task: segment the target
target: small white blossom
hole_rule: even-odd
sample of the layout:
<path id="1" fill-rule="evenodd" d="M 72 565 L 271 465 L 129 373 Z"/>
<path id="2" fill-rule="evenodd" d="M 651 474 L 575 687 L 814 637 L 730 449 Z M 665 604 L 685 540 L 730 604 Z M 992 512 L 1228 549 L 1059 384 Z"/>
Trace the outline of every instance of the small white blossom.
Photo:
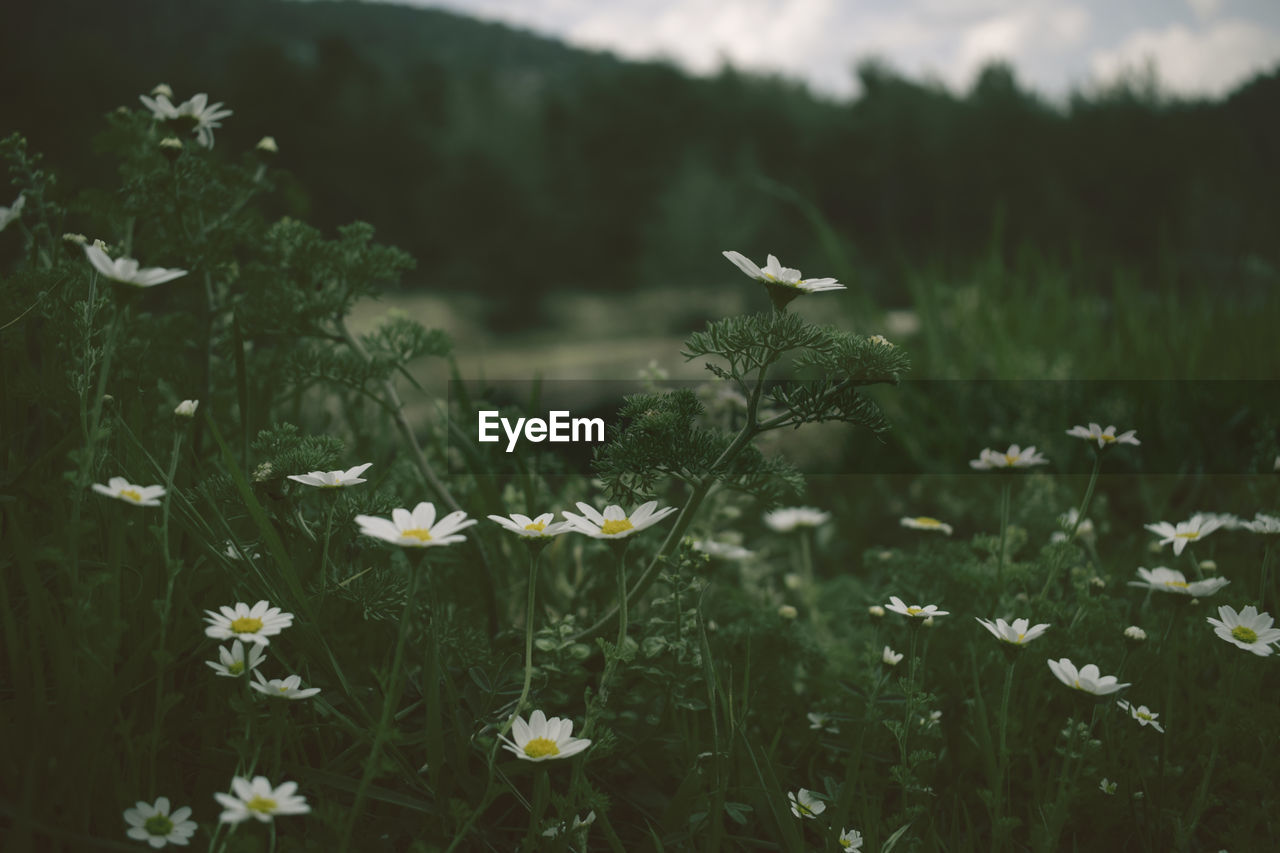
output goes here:
<path id="1" fill-rule="evenodd" d="M 798 818 L 814 819 L 826 809 L 826 804 L 820 799 L 815 796 L 813 792 L 807 789 L 801 788 L 796 792 L 788 792 L 787 796 L 792 814 Z"/>
<path id="2" fill-rule="evenodd" d="M 132 839 L 146 842 L 154 849 L 162 848 L 169 844 L 187 847 L 197 828 L 197 823 L 188 819 L 192 813 L 191 807 L 183 807 L 171 812 L 168 797 L 158 797 L 153 805 L 139 800 L 133 808 L 127 809 L 123 812 L 124 821 L 130 825 L 125 834 Z"/>
<path id="3" fill-rule="evenodd" d="M 184 400 L 174 409 L 174 415 L 178 417 L 187 418 L 194 418 L 199 404 L 199 400 Z"/>
<path id="4" fill-rule="evenodd" d="M 1117 677 L 1112 675 L 1102 676 L 1098 667 L 1094 664 L 1088 664 L 1078 670 L 1069 659 L 1063 658 L 1057 661 L 1048 660 L 1048 665 L 1055 676 L 1065 685 L 1076 690 L 1095 695 L 1107 695 L 1129 686 L 1131 683 L 1118 683 Z"/>
<path id="5" fill-rule="evenodd" d="M 533 539 L 547 539 L 570 530 L 568 522 L 553 522 L 554 514 L 549 512 L 533 518 L 517 513 L 507 516 L 489 515 L 488 518 L 521 537 Z"/>
<path id="6" fill-rule="evenodd" d="M 1113 424 L 1102 430 L 1099 424 L 1090 422 L 1087 428 L 1078 425 L 1065 432 L 1067 435 L 1091 441 L 1096 441 L 1099 449 L 1105 448 L 1115 444 L 1123 444 L 1140 445 L 1140 441 L 1136 437 L 1136 430 L 1130 430 L 1119 435 L 1116 434 L 1116 428 Z"/>
<path id="7" fill-rule="evenodd" d="M 119 283 L 140 287 L 149 287 L 170 281 L 188 274 L 186 270 L 158 268 L 142 268 L 135 259 L 124 257 L 117 258 L 113 261 L 99 245 L 100 241 L 96 241 L 94 245 L 84 247 L 87 258 L 95 269 L 103 276 Z"/>
<path id="8" fill-rule="evenodd" d="M 1172 524 L 1164 521 L 1143 525 L 1146 529 L 1160 537 L 1159 546 L 1172 543 L 1175 556 L 1180 555 L 1189 543 L 1198 541 L 1218 529 L 1222 525 L 1219 520 L 1198 513 L 1188 521 Z"/>
<path id="9" fill-rule="evenodd" d="M 977 618 L 976 620 L 981 624 L 994 636 L 999 640 L 1010 645 L 1020 646 L 1030 642 L 1041 636 L 1051 626 L 1047 623 L 1041 623 L 1034 626 L 1030 626 L 1029 620 L 1024 618 L 1016 619 L 1011 624 L 1002 619 L 996 619 L 994 623 L 987 619 Z"/>
<path id="10" fill-rule="evenodd" d="M 0 206 L 0 233 L 10 224 L 18 219 L 25 204 L 26 200 L 24 195 L 20 194 L 9 207 Z"/>
<path id="11" fill-rule="evenodd" d="M 1116 704 L 1143 727 L 1150 726 L 1163 735 L 1164 729 L 1156 718 L 1160 715 L 1152 712 L 1146 705 L 1136 706 L 1125 700 L 1118 700 Z"/>
<path id="12" fill-rule="evenodd" d="M 994 470 L 1031 467 L 1037 465 L 1048 464 L 1048 459 L 1036 451 L 1035 446 L 1030 446 L 1023 450 L 1018 444 L 1013 444 L 1004 452 L 995 451 L 985 447 L 981 452 L 978 459 L 969 461 L 972 469 L 979 470 Z"/>
<path id="13" fill-rule="evenodd" d="M 775 256 L 770 254 L 763 269 L 736 251 L 723 251 L 723 255 L 748 276 L 767 285 L 790 287 L 805 293 L 811 293 L 847 289 L 834 278 L 802 279 L 799 270 L 783 267 Z"/>
<path id="14" fill-rule="evenodd" d="M 327 472 L 317 471 L 299 475 L 288 475 L 288 479 L 313 487 L 330 489 L 341 488 L 366 482 L 361 476 L 373 463 L 364 463 L 346 471 L 336 470 Z"/>
<path id="15" fill-rule="evenodd" d="M 260 672 L 254 671 L 255 681 L 250 683 L 250 687 L 259 692 L 274 698 L 297 700 L 308 698 L 321 692 L 321 688 L 301 688 L 301 677 L 297 675 L 291 675 L 283 679 L 275 679 L 267 680 Z"/>
<path id="16" fill-rule="evenodd" d="M 1212 595 L 1230 583 L 1229 579 L 1218 577 L 1189 582 L 1182 572 L 1164 567 L 1149 569 L 1140 566 L 1136 571 L 1143 580 L 1127 582 L 1131 586 L 1169 593 L 1198 597 Z"/>
<path id="17" fill-rule="evenodd" d="M 765 514 L 763 518 L 765 524 L 773 530 L 779 532 L 790 532 L 803 527 L 817 527 L 829 521 L 831 517 L 830 513 L 810 507 L 795 507 L 775 510 Z"/>
<path id="18" fill-rule="evenodd" d="M 921 517 L 904 517 L 899 520 L 901 526 L 913 529 L 940 532 L 949 536 L 953 534 L 953 527 L 935 518 L 919 516 Z"/>
<path id="19" fill-rule="evenodd" d="M 1115 795 L 1117 788 L 1117 783 L 1108 781 L 1107 777 L 1103 777 L 1100 782 L 1099 787 L 1104 794 L 1111 795 Z"/>
<path id="20" fill-rule="evenodd" d="M 583 534 L 597 539 L 618 540 L 632 535 L 658 523 L 676 511 L 675 507 L 657 508 L 657 501 L 649 501 L 638 507 L 628 516 L 619 505 L 608 505 L 602 513 L 584 502 L 578 502 L 577 507 L 582 512 L 581 516 L 565 511 L 561 511 L 570 531 Z"/>
<path id="21" fill-rule="evenodd" d="M 160 498 L 166 494 L 165 488 L 160 485 L 143 486 L 131 484 L 124 477 L 111 477 L 107 485 L 97 484 L 92 484 L 92 490 L 99 494 L 115 498 L 136 506 L 147 507 L 154 507 L 161 506 Z"/>
<path id="22" fill-rule="evenodd" d="M 862 849 L 864 841 L 860 831 L 853 829 L 847 829 L 842 831 L 837 839 L 841 849 L 850 853 L 855 853 Z"/>
<path id="23" fill-rule="evenodd" d="M 421 502 L 411 512 L 404 508 L 393 509 L 391 520 L 358 514 L 355 518 L 362 534 L 406 547 L 426 547 L 447 545 L 465 541 L 466 537 L 459 534 L 460 531 L 477 523 L 475 519 L 468 519 L 465 511 L 457 510 L 436 521 L 436 507 L 430 502 Z"/>
<path id="24" fill-rule="evenodd" d="M 827 714 L 820 712 L 808 712 L 807 717 L 810 723 L 810 728 L 814 730 L 822 730 L 834 734 L 839 734 L 839 727 Z"/>
<path id="25" fill-rule="evenodd" d="M 238 639 L 268 646 L 270 637 L 277 635 L 292 624 L 293 614 L 284 612 L 280 608 L 270 606 L 266 600 L 260 600 L 251 607 L 240 601 L 234 607 L 222 606 L 218 612 L 206 611 L 206 620 L 209 624 L 205 632 L 207 636 L 216 639 Z"/>
<path id="26" fill-rule="evenodd" d="M 949 611 L 940 611 L 936 605 L 906 605 L 898 596 L 890 596 L 890 603 L 884 606 L 890 611 L 914 618 L 927 619 L 936 616 L 949 615 Z"/>
<path id="27" fill-rule="evenodd" d="M 1134 625 L 1130 625 L 1124 631 L 1124 636 L 1128 639 L 1135 642 L 1144 642 L 1147 638 L 1147 634 L 1141 627 Z"/>
<path id="28" fill-rule="evenodd" d="M 234 796 L 223 793 L 215 793 L 214 798 L 225 808 L 218 819 L 223 823 L 237 824 L 252 817 L 263 823 L 271 823 L 276 815 L 307 814 L 311 810 L 304 797 L 296 794 L 297 784 L 293 782 L 285 782 L 274 788 L 266 777 L 257 775 L 252 781 L 241 777 L 232 778 Z"/>
<path id="29" fill-rule="evenodd" d="M 229 647 L 223 646 L 219 647 L 219 662 L 206 661 L 206 665 L 212 668 L 217 675 L 224 677 L 240 677 L 257 668 L 265 658 L 266 654 L 264 646 L 257 643 L 250 643 L 246 657 L 246 648 L 243 642 L 237 639 Z"/>
<path id="30" fill-rule="evenodd" d="M 1269 613 L 1259 612 L 1255 606 L 1249 604 L 1237 613 L 1232 607 L 1224 605 L 1218 608 L 1220 619 L 1208 617 L 1207 621 L 1214 626 L 1216 634 L 1225 641 L 1259 656 L 1268 656 L 1273 653 L 1272 644 L 1280 643 L 1280 629 L 1273 628 L 1274 622 L 1273 618 Z"/>
<path id="31" fill-rule="evenodd" d="M 892 667 L 901 662 L 904 656 L 902 653 L 895 652 L 890 646 L 886 645 L 883 649 L 882 656 L 882 663 L 887 666 Z"/>
<path id="32" fill-rule="evenodd" d="M 513 739 L 502 737 L 504 748 L 524 760 L 536 762 L 572 757 L 588 748 L 593 742 L 589 739 L 572 737 L 573 721 L 567 718 L 552 717 L 548 719 L 542 710 L 534 710 L 527 722 L 518 716 L 513 720 L 511 732 Z"/>
<path id="33" fill-rule="evenodd" d="M 1252 521 L 1242 522 L 1242 527 L 1247 530 L 1256 534 L 1271 535 L 1280 534 L 1280 517 L 1272 516 L 1261 513 L 1257 513 Z"/>

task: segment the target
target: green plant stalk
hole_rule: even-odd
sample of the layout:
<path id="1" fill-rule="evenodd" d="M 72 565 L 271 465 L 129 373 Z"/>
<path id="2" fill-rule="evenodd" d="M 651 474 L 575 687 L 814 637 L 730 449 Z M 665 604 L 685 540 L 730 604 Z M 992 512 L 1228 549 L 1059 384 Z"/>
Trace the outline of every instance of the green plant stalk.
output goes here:
<path id="1" fill-rule="evenodd" d="M 1001 495 L 1001 526 L 999 552 L 997 570 L 997 587 L 998 593 L 1003 593 L 1003 573 L 1006 560 L 1006 553 L 1008 526 L 1010 497 L 1011 485 L 1006 475 L 1003 479 Z"/>
<path id="2" fill-rule="evenodd" d="M 1077 517 L 1068 535 L 1068 543 L 1073 541 L 1087 513 L 1093 497 L 1101 466 L 1102 456 L 1101 451 L 1096 451 L 1091 476 L 1082 501 L 1077 511 Z M 1058 558 L 1051 567 L 1044 586 L 1037 597 L 1038 600 L 1043 600 L 1054 582 L 1061 567 L 1062 559 Z"/>
<path id="3" fill-rule="evenodd" d="M 1005 677 L 1002 693 L 999 721 L 996 786 L 994 790 L 996 826 L 994 828 L 995 850 L 1004 850 L 1007 840 L 1006 833 L 1001 823 L 1004 813 L 1006 797 L 1005 792 L 1005 783 L 1008 777 L 1008 758 L 1007 739 L 1008 713 L 1014 674 L 1017 660 L 1016 654 L 1010 661 Z"/>
<path id="4" fill-rule="evenodd" d="M 370 785 L 375 774 L 382 749 L 389 736 L 394 708 L 398 701 L 402 683 L 401 674 L 406 643 L 409 636 L 415 597 L 422 566 L 411 566 L 408 590 L 399 628 L 397 643 L 394 651 L 392 667 L 388 676 L 388 687 L 372 744 L 338 849 L 344 853 L 349 850 L 354 830 Z"/>
<path id="5" fill-rule="evenodd" d="M 823 624 L 818 608 L 818 599 L 813 559 L 812 539 L 814 535 L 814 528 L 806 528 L 801 531 L 800 539 L 801 559 L 801 568 L 804 585 L 804 595 L 810 621 L 819 636 L 823 636 Z"/>
<path id="6" fill-rule="evenodd" d="M 608 655 L 605 668 L 602 674 L 598 692 L 588 711 L 582 734 L 583 738 L 588 736 L 599 714 L 607 704 L 609 696 L 609 687 L 618 664 L 624 652 L 628 625 L 628 598 L 626 582 L 626 553 L 629 542 L 625 539 L 614 543 L 617 559 L 618 606 L 619 622 L 617 642 L 612 654 Z"/>
<path id="7" fill-rule="evenodd" d="M 326 519 L 326 523 L 322 543 L 322 548 L 319 569 L 321 581 L 321 592 L 322 600 L 327 591 L 328 565 L 328 556 L 333 520 L 340 497 L 337 493 L 341 490 L 332 490 L 336 493 L 332 497 Z"/>
<path id="8" fill-rule="evenodd" d="M 522 691 L 512 714 L 499 735 L 505 735 L 510 729 L 516 717 L 522 712 L 529 695 L 533 670 L 533 642 L 535 630 L 535 610 L 536 588 L 540 554 L 542 544 L 530 546 L 530 561 L 527 596 L 525 643 L 525 670 Z"/>
<path id="9" fill-rule="evenodd" d="M 160 636 L 155 650 L 156 672 L 151 745 L 151 761 L 150 774 L 151 790 L 155 791 L 160 744 L 160 734 L 163 724 L 164 660 L 170 611 L 177 572 L 172 561 L 169 534 L 169 523 L 174 481 L 180 455 L 185 422 L 175 430 L 169 466 L 165 478 L 166 491 L 162 509 L 161 539 L 166 579 L 166 589 L 160 616 Z"/>

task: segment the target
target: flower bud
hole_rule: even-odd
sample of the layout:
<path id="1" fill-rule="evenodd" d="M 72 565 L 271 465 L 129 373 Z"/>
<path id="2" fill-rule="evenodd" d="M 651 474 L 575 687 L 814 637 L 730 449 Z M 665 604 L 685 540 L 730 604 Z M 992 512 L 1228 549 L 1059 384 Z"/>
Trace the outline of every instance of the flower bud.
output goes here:
<path id="1" fill-rule="evenodd" d="M 263 153 L 273 155 L 278 153 L 278 147 L 276 142 L 272 136 L 264 136 L 258 142 L 255 147 L 256 150 Z"/>
<path id="2" fill-rule="evenodd" d="M 796 573 L 788 573 L 783 578 L 785 587 L 790 590 L 798 590 L 802 584 L 802 579 L 800 575 Z"/>
<path id="3" fill-rule="evenodd" d="M 778 607 L 778 615 L 785 619 L 791 620 L 797 618 L 798 614 L 798 610 L 794 606 L 785 604 Z"/>
<path id="4" fill-rule="evenodd" d="M 1203 572 L 1215 573 L 1218 571 L 1218 567 L 1215 561 L 1210 559 L 1200 560 L 1199 567 Z"/>
<path id="5" fill-rule="evenodd" d="M 1134 642 L 1144 642 L 1147 638 L 1147 634 L 1143 629 L 1135 625 L 1131 625 L 1124 630 L 1124 636 L 1128 639 Z"/>
<path id="6" fill-rule="evenodd" d="M 890 667 L 896 666 L 903 658 L 903 654 L 896 652 L 886 645 L 883 650 L 882 655 L 882 662 L 885 666 Z"/>
<path id="7" fill-rule="evenodd" d="M 198 400 L 184 400 L 173 410 L 176 417 L 189 419 L 194 418 L 199 402 Z"/>
<path id="8" fill-rule="evenodd" d="M 173 99 L 173 91 L 169 85 L 162 83 L 157 85 L 152 89 L 150 94 L 156 97 L 163 96 L 170 99 Z"/>
<path id="9" fill-rule="evenodd" d="M 160 141 L 159 146 L 163 155 L 172 163 L 176 161 L 181 154 L 183 149 L 183 144 L 181 140 L 175 137 L 166 137 Z"/>
<path id="10" fill-rule="evenodd" d="M 252 475 L 253 481 L 258 483 L 265 482 L 276 477 L 272 464 L 269 462 L 263 462 L 254 471 Z"/>
<path id="11" fill-rule="evenodd" d="M 868 608 L 868 612 L 871 617 L 877 619 L 883 618 L 886 613 L 885 609 L 879 605 L 873 605 Z"/>

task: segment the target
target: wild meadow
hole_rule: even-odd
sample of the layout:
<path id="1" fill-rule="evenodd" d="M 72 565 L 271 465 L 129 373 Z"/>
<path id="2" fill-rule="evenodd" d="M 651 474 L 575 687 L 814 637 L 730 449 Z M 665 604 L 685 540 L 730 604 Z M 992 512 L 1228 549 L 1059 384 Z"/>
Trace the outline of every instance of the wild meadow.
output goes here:
<path id="1" fill-rule="evenodd" d="M 549 444 L 475 442 L 477 412 L 541 417 L 539 400 L 494 402 L 491 384 L 460 369 L 456 343 L 426 317 L 378 308 L 379 322 L 356 328 L 350 318 L 413 271 L 429 282 L 436 263 L 381 244 L 365 223 L 327 230 L 269 212 L 289 157 L 269 136 L 244 151 L 215 142 L 235 105 L 161 86 L 108 116 L 93 145 L 116 169 L 71 195 L 21 135 L 2 142 L 11 185 L 0 213 L 2 303 L 4 479 L 0 507 L 0 847 L 9 852 L 205 848 L 213 853 L 484 850 L 1265 851 L 1280 837 L 1280 714 L 1276 713 L 1280 543 L 1279 299 L 1202 286 L 1150 288 L 1119 273 L 1103 287 L 1080 289 L 1063 261 L 1004 250 L 958 274 L 920 265 L 907 278 L 912 322 L 895 331 L 858 283 L 824 276 L 825 257 L 775 259 L 768 245 L 705 245 L 723 265 L 706 287 L 743 293 L 748 310 L 691 325 L 679 350 L 650 354 L 659 365 L 694 364 L 704 381 L 674 384 L 648 369 L 643 390 L 612 402 L 606 436 L 579 470 Z"/>

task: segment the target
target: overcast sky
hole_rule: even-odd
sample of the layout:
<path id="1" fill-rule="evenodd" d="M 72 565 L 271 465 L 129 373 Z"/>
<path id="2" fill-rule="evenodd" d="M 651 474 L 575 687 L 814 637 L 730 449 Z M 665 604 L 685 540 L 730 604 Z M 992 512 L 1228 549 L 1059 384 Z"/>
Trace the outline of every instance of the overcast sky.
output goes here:
<path id="1" fill-rule="evenodd" d="M 1113 78 L 1122 70 L 1154 61 L 1163 89 L 1184 95 L 1219 95 L 1254 73 L 1280 65 L 1280 0 L 400 0 L 415 5 L 436 6 L 525 28 L 581 46 L 611 51 L 627 58 L 667 58 L 696 73 L 714 72 L 726 59 L 738 68 L 781 73 L 807 81 L 817 91 L 843 97 L 857 93 L 851 69 L 854 60 L 877 55 L 912 77 L 933 76 L 955 89 L 966 89 L 985 59 L 1009 59 L 1023 83 L 1051 96 Z"/>

